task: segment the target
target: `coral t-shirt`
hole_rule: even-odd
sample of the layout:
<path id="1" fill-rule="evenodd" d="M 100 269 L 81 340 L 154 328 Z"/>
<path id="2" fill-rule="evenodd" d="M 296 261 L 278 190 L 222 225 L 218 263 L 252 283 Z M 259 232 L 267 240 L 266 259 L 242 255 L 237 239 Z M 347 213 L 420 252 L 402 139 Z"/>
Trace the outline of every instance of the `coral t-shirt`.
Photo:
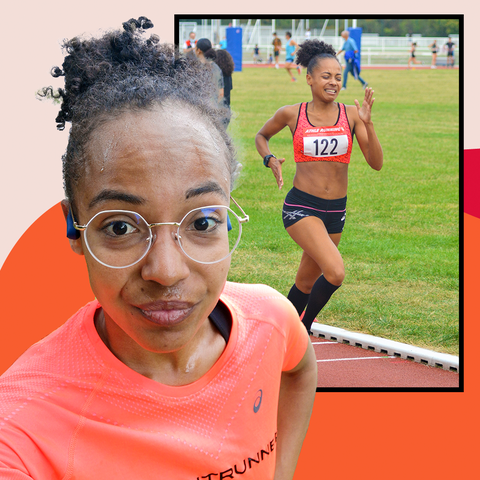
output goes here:
<path id="1" fill-rule="evenodd" d="M 227 283 L 221 298 L 231 313 L 232 327 L 226 348 L 211 370 L 195 383 L 174 387 L 160 384 L 133 371 L 114 356 L 99 337 L 94 325 L 94 313 L 100 306 L 97 300 L 87 304 L 57 330 L 30 348 L 0 379 L 0 479 L 70 479 L 81 480 L 160 479 L 185 480 L 238 478 L 267 480 L 273 478 L 277 443 L 277 411 L 281 373 L 296 367 L 306 351 L 308 336 L 294 308 L 286 298 L 268 286 Z"/>

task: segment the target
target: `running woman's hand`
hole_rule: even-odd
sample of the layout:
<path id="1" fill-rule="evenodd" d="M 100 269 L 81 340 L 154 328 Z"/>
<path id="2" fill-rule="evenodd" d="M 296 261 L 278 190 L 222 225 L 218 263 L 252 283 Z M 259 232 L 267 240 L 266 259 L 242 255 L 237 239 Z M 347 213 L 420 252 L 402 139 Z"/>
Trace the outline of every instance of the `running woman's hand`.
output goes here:
<path id="1" fill-rule="evenodd" d="M 274 175 L 277 182 L 278 188 L 281 189 L 283 185 L 282 169 L 282 165 L 285 161 L 285 158 L 276 158 L 272 157 L 269 162 L 268 165 L 271 169 Z"/>
<path id="2" fill-rule="evenodd" d="M 365 90 L 365 95 L 361 108 L 357 99 L 354 100 L 357 110 L 360 119 L 366 124 L 371 123 L 371 111 L 374 101 L 373 94 L 374 92 L 372 88 L 368 87 Z"/>

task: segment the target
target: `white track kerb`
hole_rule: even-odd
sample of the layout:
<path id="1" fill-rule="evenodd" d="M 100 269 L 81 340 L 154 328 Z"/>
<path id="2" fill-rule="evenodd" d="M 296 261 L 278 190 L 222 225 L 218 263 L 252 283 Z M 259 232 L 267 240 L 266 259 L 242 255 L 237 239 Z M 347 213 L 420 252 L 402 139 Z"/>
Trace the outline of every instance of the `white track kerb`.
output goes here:
<path id="1" fill-rule="evenodd" d="M 459 357 L 452 355 L 440 353 L 398 342 L 382 338 L 360 333 L 352 332 L 339 328 L 321 324 L 314 322 L 310 328 L 314 336 L 354 346 L 361 347 L 365 349 L 413 361 L 427 365 L 438 367 L 453 372 L 459 373 Z"/>

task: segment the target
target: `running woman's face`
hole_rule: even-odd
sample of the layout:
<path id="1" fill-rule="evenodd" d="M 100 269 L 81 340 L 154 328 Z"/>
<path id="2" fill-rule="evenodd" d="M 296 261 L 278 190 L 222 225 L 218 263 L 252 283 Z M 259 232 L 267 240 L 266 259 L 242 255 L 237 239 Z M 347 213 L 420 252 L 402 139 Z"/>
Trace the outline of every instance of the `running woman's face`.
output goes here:
<path id="1" fill-rule="evenodd" d="M 207 205 L 229 205 L 230 177 L 226 159 L 226 147 L 216 131 L 201 116 L 185 106 L 171 105 L 139 113 L 127 112 L 103 125 L 93 133 L 88 148 L 88 160 L 84 174 L 75 191 L 75 211 L 78 224 L 86 224 L 96 213 L 106 210 L 128 210 L 137 212 L 150 223 L 163 222 L 179 222 L 190 210 Z M 229 258 L 212 265 L 201 264 L 189 259 L 173 239 L 171 226 L 154 227 L 156 239 L 148 254 L 138 264 L 122 269 L 113 269 L 102 265 L 93 258 L 86 247 L 83 232 L 80 240 L 70 241 L 75 252 L 85 255 L 92 290 L 102 306 L 105 324 L 116 343 L 127 351 L 145 349 L 151 352 L 164 353 L 180 351 L 199 332 L 215 305 L 225 284 L 230 262 Z"/>
<path id="2" fill-rule="evenodd" d="M 327 102 L 334 101 L 340 92 L 342 77 L 342 68 L 338 61 L 334 58 L 324 58 L 319 60 L 312 72 L 306 74 L 307 84 L 311 86 L 312 94 L 315 97 Z"/>

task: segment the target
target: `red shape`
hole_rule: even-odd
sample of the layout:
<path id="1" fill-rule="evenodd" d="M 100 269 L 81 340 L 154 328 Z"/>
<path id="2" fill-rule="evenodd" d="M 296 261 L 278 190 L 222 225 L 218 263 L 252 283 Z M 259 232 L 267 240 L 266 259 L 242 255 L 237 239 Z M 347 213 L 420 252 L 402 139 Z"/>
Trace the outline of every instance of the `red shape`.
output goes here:
<path id="1" fill-rule="evenodd" d="M 464 212 L 473 216 L 480 218 L 480 149 L 464 150 Z"/>

